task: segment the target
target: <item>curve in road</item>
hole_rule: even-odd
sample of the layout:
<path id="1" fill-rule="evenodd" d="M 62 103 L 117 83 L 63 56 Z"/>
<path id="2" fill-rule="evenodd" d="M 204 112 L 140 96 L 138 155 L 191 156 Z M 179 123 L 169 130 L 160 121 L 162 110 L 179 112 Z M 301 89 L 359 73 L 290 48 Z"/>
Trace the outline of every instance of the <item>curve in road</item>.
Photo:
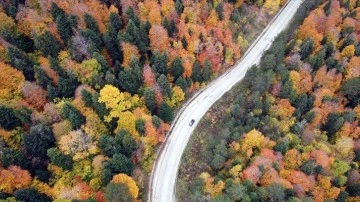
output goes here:
<path id="1" fill-rule="evenodd" d="M 154 163 L 154 167 L 150 177 L 148 200 L 155 202 L 169 202 L 176 201 L 175 196 L 175 184 L 182 154 L 198 122 L 213 104 L 220 98 L 245 76 L 247 70 L 253 65 L 259 63 L 262 55 L 270 46 L 274 38 L 287 27 L 297 10 L 304 0 L 289 0 L 274 18 L 267 27 L 247 51 L 244 56 L 237 64 L 196 94 L 183 106 L 176 117 L 166 138 L 161 148 L 158 152 L 157 158 Z M 188 125 L 193 118 L 196 122 L 191 126 Z"/>

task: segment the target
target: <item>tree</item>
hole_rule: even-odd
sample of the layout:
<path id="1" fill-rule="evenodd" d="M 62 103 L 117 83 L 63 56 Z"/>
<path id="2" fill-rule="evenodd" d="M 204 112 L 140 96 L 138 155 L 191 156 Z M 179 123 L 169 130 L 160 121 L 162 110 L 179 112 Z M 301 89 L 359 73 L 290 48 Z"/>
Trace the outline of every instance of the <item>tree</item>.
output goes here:
<path id="1" fill-rule="evenodd" d="M 2 117 L 0 120 L 0 126 L 5 129 L 8 130 L 12 130 L 17 127 L 20 126 L 21 126 L 21 124 L 20 120 L 16 117 L 13 109 L 8 107 L 0 106 L 0 117 Z"/>
<path id="2" fill-rule="evenodd" d="M 173 113 L 171 108 L 170 107 L 166 102 L 163 102 L 159 107 L 157 115 L 163 120 L 163 121 L 168 123 L 172 121 L 173 117 Z"/>
<path id="3" fill-rule="evenodd" d="M 108 122 L 113 118 L 119 118 L 123 115 L 125 115 L 121 112 L 125 112 L 131 109 L 134 105 L 138 104 L 139 100 L 139 99 L 138 95 L 132 96 L 128 93 L 124 93 L 119 91 L 120 90 L 115 87 L 110 85 L 105 85 L 100 91 L 100 96 L 98 101 L 105 104 L 106 108 L 110 110 L 110 114 L 104 119 Z"/>
<path id="4" fill-rule="evenodd" d="M 118 33 L 123 26 L 122 20 L 120 16 L 116 13 L 111 13 L 109 17 L 109 24 L 108 28 L 109 34 L 112 38 L 116 38 Z"/>
<path id="5" fill-rule="evenodd" d="M 304 40 L 300 47 L 300 51 L 299 53 L 301 57 L 302 60 L 308 58 L 309 55 L 313 52 L 314 48 L 314 43 L 312 38 L 306 38 L 308 39 Z"/>
<path id="6" fill-rule="evenodd" d="M 188 85 L 185 79 L 181 76 L 175 81 L 175 83 L 176 85 L 180 87 L 183 91 L 184 92 L 186 93 L 188 88 Z"/>
<path id="7" fill-rule="evenodd" d="M 195 62 L 193 66 L 191 78 L 194 80 L 192 81 L 198 82 L 202 82 L 201 67 L 198 61 L 195 61 Z"/>
<path id="8" fill-rule="evenodd" d="M 341 90 L 346 98 L 348 99 L 349 103 L 349 105 L 354 107 L 360 103 L 360 91 L 357 89 L 360 89 L 360 77 L 354 77 L 344 82 L 341 87 Z"/>
<path id="9" fill-rule="evenodd" d="M 46 103 L 46 91 L 41 88 L 41 87 L 36 85 L 36 84 L 28 82 L 25 82 L 25 83 L 22 88 L 22 92 L 25 98 L 25 101 L 30 105 L 36 109 L 39 110 L 41 110 Z"/>
<path id="10" fill-rule="evenodd" d="M 23 72 L 24 75 L 26 80 L 30 81 L 34 81 L 35 79 L 35 74 L 33 66 L 36 64 L 28 57 L 28 55 L 17 48 L 10 46 L 9 46 L 6 53 L 9 60 L 9 63 L 14 67 L 18 69 Z"/>
<path id="11" fill-rule="evenodd" d="M 271 202 L 272 201 L 285 201 L 285 190 L 283 186 L 280 184 L 274 183 L 272 184 L 266 188 L 267 190 L 268 196 Z"/>
<path id="12" fill-rule="evenodd" d="M 68 42 L 71 38 L 74 33 L 73 32 L 71 24 L 67 18 L 67 16 L 63 15 L 58 15 L 56 18 L 56 23 L 58 32 L 64 42 Z"/>
<path id="13" fill-rule="evenodd" d="M 171 97 L 172 95 L 172 90 L 169 82 L 167 78 L 164 74 L 162 74 L 158 77 L 157 82 L 157 83 L 161 89 L 164 96 Z"/>
<path id="14" fill-rule="evenodd" d="M 202 80 L 206 82 L 210 80 L 212 74 L 211 65 L 210 61 L 206 60 L 205 63 L 204 68 L 202 74 Z"/>
<path id="15" fill-rule="evenodd" d="M 95 33 L 100 37 L 101 33 L 98 25 L 96 21 L 90 14 L 86 13 L 84 15 L 84 20 L 86 24 L 87 28 L 91 30 Z"/>
<path id="16" fill-rule="evenodd" d="M 39 124 L 30 128 L 30 131 L 22 136 L 22 138 L 23 144 L 27 153 L 28 154 L 37 157 L 46 158 L 47 156 L 47 150 L 55 146 L 55 140 L 52 131 L 49 126 L 41 124 Z"/>
<path id="17" fill-rule="evenodd" d="M 27 160 L 24 155 L 23 153 L 18 150 L 13 149 L 9 148 L 4 148 L 2 150 L 1 149 L 2 155 L 0 159 L 1 165 L 5 168 L 6 168 L 12 165 L 17 165 L 23 168 L 27 168 Z"/>
<path id="18" fill-rule="evenodd" d="M 56 148 L 51 148 L 47 150 L 47 155 L 49 158 L 52 164 L 53 164 L 62 168 L 66 170 L 71 170 L 73 166 L 73 161 L 71 157 L 67 155 L 65 155 Z"/>
<path id="19" fill-rule="evenodd" d="M 116 41 L 116 37 L 112 37 L 108 32 L 104 34 L 103 37 L 104 44 L 107 51 L 111 57 L 115 64 L 116 60 L 117 61 L 121 63 L 123 62 L 123 58 L 119 48 L 117 45 Z"/>
<path id="20" fill-rule="evenodd" d="M 224 12 L 223 5 L 222 3 L 219 3 L 216 7 L 215 9 L 219 20 L 223 20 L 224 17 L 223 12 Z"/>
<path id="21" fill-rule="evenodd" d="M 122 90 L 130 93 L 133 94 L 137 93 L 138 89 L 140 88 L 142 84 L 142 80 L 139 79 L 136 69 L 126 69 L 122 71 L 118 74 L 119 85 L 121 89 Z"/>
<path id="22" fill-rule="evenodd" d="M 72 105 L 68 103 L 65 103 L 62 108 L 62 114 L 65 119 L 68 119 L 71 123 L 74 129 L 78 129 L 82 126 L 81 125 L 85 124 L 85 117 L 81 114 L 79 110 L 77 109 Z"/>
<path id="23" fill-rule="evenodd" d="M 112 183 L 112 182 L 108 184 L 105 189 L 105 193 L 106 201 L 113 202 L 128 202 L 133 201 L 135 200 L 129 191 L 129 188 L 124 184 Z"/>
<path id="24" fill-rule="evenodd" d="M 130 193 L 133 198 L 138 198 L 139 193 L 139 189 L 134 180 L 134 179 L 129 176 L 125 174 L 118 174 L 114 176 L 113 175 L 112 183 L 123 184 L 127 186 Z"/>
<path id="25" fill-rule="evenodd" d="M 30 186 L 32 179 L 29 172 L 26 170 L 22 170 L 20 167 L 16 166 L 11 166 L 7 169 L 0 169 L 0 173 L 1 189 L 2 191 L 7 193 L 11 193 L 16 189 L 20 189 L 25 188 Z"/>
<path id="26" fill-rule="evenodd" d="M 151 111 L 151 113 L 154 113 L 156 110 L 157 109 L 156 98 L 155 92 L 151 89 L 150 88 L 146 88 L 144 92 L 145 102 L 145 106 L 146 104 L 147 109 Z"/>
<path id="27" fill-rule="evenodd" d="M 150 30 L 149 32 L 150 46 L 151 50 L 156 51 L 164 52 L 165 51 L 169 48 L 169 39 L 167 31 L 162 25 L 153 25 Z"/>
<path id="28" fill-rule="evenodd" d="M 171 64 L 171 73 L 175 78 L 176 79 L 180 77 L 184 72 L 184 66 L 183 66 L 181 58 L 177 57 L 176 57 Z"/>
<path id="29" fill-rule="evenodd" d="M 48 56 L 57 57 L 58 53 L 60 52 L 62 48 L 59 41 L 55 38 L 51 32 L 47 31 L 44 32 L 44 33 L 40 35 L 35 37 L 34 41 L 35 47 L 43 53 L 43 55 Z"/>
<path id="30" fill-rule="evenodd" d="M 166 53 L 164 53 L 162 54 L 156 51 L 155 51 L 151 57 L 150 62 L 151 60 L 151 66 L 158 74 L 162 74 L 167 75 L 168 69 L 167 65 L 168 61 L 168 58 Z"/>
<path id="31" fill-rule="evenodd" d="M 29 188 L 27 189 L 23 189 L 15 191 L 14 195 L 17 201 L 35 202 L 51 202 L 52 200 L 50 197 L 43 193 L 39 193 L 38 191 L 33 188 Z"/>
<path id="32" fill-rule="evenodd" d="M 175 5 L 175 9 L 178 14 L 181 15 L 182 11 L 183 13 L 183 8 L 184 8 L 182 3 L 181 0 L 176 0 Z"/>
<path id="33" fill-rule="evenodd" d="M 331 142 L 334 140 L 332 139 L 337 131 L 341 128 L 345 121 L 343 117 L 341 117 L 341 115 L 337 113 L 330 113 L 328 116 L 326 123 L 323 125 L 322 129 L 326 131 L 328 136 L 329 136 Z"/>
<path id="34" fill-rule="evenodd" d="M 55 21 L 58 16 L 64 16 L 66 15 L 64 11 L 54 2 L 52 2 L 51 5 L 50 12 L 54 21 Z"/>

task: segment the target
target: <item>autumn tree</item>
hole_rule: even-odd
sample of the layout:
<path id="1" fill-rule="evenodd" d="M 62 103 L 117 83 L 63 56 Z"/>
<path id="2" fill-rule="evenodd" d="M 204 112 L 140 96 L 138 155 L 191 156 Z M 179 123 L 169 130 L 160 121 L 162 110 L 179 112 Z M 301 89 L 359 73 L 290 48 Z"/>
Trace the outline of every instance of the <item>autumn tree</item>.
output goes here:
<path id="1" fill-rule="evenodd" d="M 32 178 L 31 179 L 30 173 L 26 170 L 24 170 L 17 166 L 11 166 L 7 169 L 0 169 L 0 170 L 1 190 L 6 193 L 12 193 L 16 189 L 20 189 L 25 188 L 30 186 Z"/>
<path id="2" fill-rule="evenodd" d="M 139 193 L 139 189 L 134 180 L 134 179 L 129 176 L 125 174 L 118 174 L 114 176 L 113 175 L 112 183 L 123 184 L 127 186 L 129 190 L 129 191 L 133 198 L 138 198 Z"/>
<path id="3" fill-rule="evenodd" d="M 151 49 L 155 51 L 163 52 L 167 50 L 169 46 L 169 40 L 167 30 L 165 30 L 163 26 L 159 25 L 156 25 L 152 26 L 149 32 L 150 46 Z"/>

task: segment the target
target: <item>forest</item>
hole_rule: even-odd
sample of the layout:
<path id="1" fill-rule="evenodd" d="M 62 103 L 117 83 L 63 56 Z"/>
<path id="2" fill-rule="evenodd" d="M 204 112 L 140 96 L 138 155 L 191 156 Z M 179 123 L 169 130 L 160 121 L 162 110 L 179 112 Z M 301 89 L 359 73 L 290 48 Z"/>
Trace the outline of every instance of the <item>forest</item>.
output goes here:
<path id="1" fill-rule="evenodd" d="M 317 202 L 328 201 L 351 202 L 360 201 L 360 175 L 359 171 L 360 151 L 360 31 L 360 1 L 344 0 L 317 0 L 308 2 L 301 6 L 289 28 L 277 37 L 271 47 L 263 56 L 259 65 L 252 66 L 242 81 L 213 106 L 200 122 L 190 141 L 183 156 L 177 183 L 177 198 L 187 201 L 216 201 L 220 202 L 241 201 L 262 201 Z"/>
<path id="2" fill-rule="evenodd" d="M 287 0 L 199 0 L 86 0 L 82 1 L 64 0 L 0 0 L 0 201 L 24 201 L 28 202 L 67 201 L 145 201 L 149 173 L 152 168 L 156 150 L 163 141 L 175 114 L 184 100 L 222 72 L 231 67 Z"/>

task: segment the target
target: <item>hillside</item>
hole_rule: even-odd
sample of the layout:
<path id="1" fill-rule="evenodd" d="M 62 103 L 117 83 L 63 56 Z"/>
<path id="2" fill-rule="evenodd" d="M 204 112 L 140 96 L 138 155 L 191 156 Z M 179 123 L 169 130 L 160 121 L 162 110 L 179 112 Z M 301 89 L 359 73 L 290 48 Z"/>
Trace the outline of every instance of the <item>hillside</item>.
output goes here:
<path id="1" fill-rule="evenodd" d="M 173 115 L 186 98 L 229 67 L 236 61 L 286 1 L 272 0 L 260 1 L 248 0 L 210 1 L 172 0 L 87 0 L 83 1 L 63 0 L 0 0 L 0 200 L 9 201 L 72 201 L 145 201 L 148 175 L 152 168 L 156 148 L 162 143 L 171 123 Z"/>
<path id="2" fill-rule="evenodd" d="M 224 97 L 216 103 L 200 122 L 185 152 L 179 174 L 177 190 L 177 198 L 188 201 L 359 201 L 360 188 L 359 155 L 360 82 L 359 65 L 360 47 L 359 42 L 360 36 L 359 31 L 360 1 L 351 1 L 328 0 L 307 2 L 302 7 L 303 11 L 311 11 L 307 16 L 298 16 L 288 30 L 279 36 L 263 57 L 259 65 L 251 68 L 247 73 L 243 81 Z"/>

